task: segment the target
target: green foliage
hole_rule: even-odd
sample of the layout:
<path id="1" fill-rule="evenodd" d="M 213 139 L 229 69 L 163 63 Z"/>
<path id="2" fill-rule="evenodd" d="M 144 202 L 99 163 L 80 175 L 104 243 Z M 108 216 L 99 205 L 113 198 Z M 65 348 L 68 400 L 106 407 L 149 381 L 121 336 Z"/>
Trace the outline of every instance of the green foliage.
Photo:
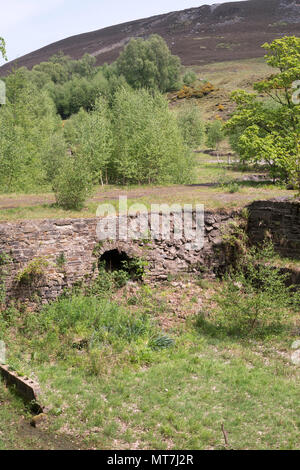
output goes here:
<path id="1" fill-rule="evenodd" d="M 193 166 L 193 160 L 185 146 L 175 116 L 168 108 L 168 104 L 164 97 L 159 94 L 152 94 L 145 90 L 134 90 L 121 89 L 116 95 L 113 107 L 113 133 L 115 137 L 114 142 L 112 168 L 115 182 L 126 183 L 181 183 L 189 180 Z"/>
<path id="2" fill-rule="evenodd" d="M 5 41 L 1 36 L 0 39 L 0 54 L 2 55 L 3 59 L 7 60 L 6 51 L 6 46 Z"/>
<path id="3" fill-rule="evenodd" d="M 248 93 L 240 90 L 232 94 L 232 99 L 237 103 L 237 108 L 231 119 L 225 125 L 225 129 L 228 135 L 233 136 L 234 147 L 238 150 L 243 161 L 254 162 L 265 162 L 269 167 L 272 176 L 293 184 L 299 187 L 300 181 L 299 177 L 300 171 L 299 146 L 300 138 L 300 105 L 293 102 L 292 95 L 294 91 L 293 84 L 300 77 L 300 38 L 292 37 L 283 37 L 263 46 L 268 52 L 266 59 L 267 63 L 276 69 L 275 73 L 269 78 L 254 85 L 254 89 L 265 99 L 258 98 L 256 93 Z"/>
<path id="4" fill-rule="evenodd" d="M 162 335 L 150 316 L 138 311 L 133 314 L 126 309 L 111 301 L 107 297 L 84 296 L 80 294 L 75 294 L 70 297 L 64 297 L 46 306 L 38 313 L 27 314 L 24 318 L 24 325 L 23 332 L 34 352 L 33 359 L 35 363 L 41 362 L 44 364 L 52 360 L 63 361 L 77 367 L 84 365 L 86 371 L 95 375 L 100 374 L 105 367 L 111 368 L 113 362 L 128 360 L 132 362 L 147 362 L 156 343 L 155 338 L 162 338 Z M 163 344 L 157 340 L 157 347 L 168 347 L 172 340 L 170 339 Z"/>
<path id="5" fill-rule="evenodd" d="M 125 269 L 125 265 L 124 268 L 124 269 L 113 271 L 111 274 L 113 281 L 117 289 L 118 288 L 119 289 L 123 287 L 127 284 L 130 279 L 130 275 L 128 271 Z"/>
<path id="6" fill-rule="evenodd" d="M 1 253 L 0 254 L 0 306 L 4 304 L 6 297 L 6 284 L 5 280 L 8 273 L 8 267 L 7 267 L 11 261 L 11 258 L 7 253 L 3 252 Z"/>
<path id="7" fill-rule="evenodd" d="M 148 343 L 150 348 L 157 351 L 157 350 L 166 349 L 171 347 L 174 346 L 175 342 L 174 339 L 169 337 L 168 335 L 160 334 L 160 335 L 152 337 Z"/>
<path id="8" fill-rule="evenodd" d="M 95 66 L 96 60 L 93 56 L 86 54 L 80 60 L 74 60 L 60 52 L 57 54 L 52 56 L 47 62 L 43 62 L 33 67 L 32 72 L 34 78 L 36 73 L 41 73 L 47 75 L 54 84 L 62 84 L 74 78 L 78 78 L 82 77 L 91 78 L 96 74 L 97 70 Z"/>
<path id="9" fill-rule="evenodd" d="M 43 62 L 37 65 L 30 71 L 23 67 L 20 69 L 26 76 L 29 82 L 40 90 L 45 90 L 49 93 L 55 104 L 57 111 L 62 118 L 66 118 L 79 111 L 82 106 L 85 110 L 90 110 L 94 104 L 97 97 L 102 91 L 99 81 L 96 76 L 99 69 L 95 65 L 96 59 L 86 53 L 80 60 L 74 60 L 62 53 L 60 53 L 51 57 L 47 62 Z"/>
<path id="10" fill-rule="evenodd" d="M 108 178 L 108 174 L 111 158 L 113 141 L 110 114 L 106 101 L 98 98 L 92 112 L 88 113 L 82 110 L 68 121 L 65 126 L 65 135 L 68 142 L 76 159 L 83 163 L 88 170 L 95 184 L 102 183 L 104 176 L 107 183 Z"/>
<path id="11" fill-rule="evenodd" d="M 285 319 L 289 316 L 294 305 L 294 297 L 291 288 L 286 286 L 287 275 L 281 273 L 280 269 L 273 266 L 271 262 L 274 257 L 274 252 L 271 244 L 265 244 L 262 249 L 252 248 L 245 254 L 239 267 L 228 276 L 221 294 L 216 297 L 217 307 L 214 317 L 216 326 L 231 334 L 246 335 L 263 334 L 269 331 L 275 331 L 282 326 Z"/>
<path id="12" fill-rule="evenodd" d="M 56 263 L 59 268 L 62 269 L 64 266 L 66 262 L 66 259 L 64 253 L 60 253 L 56 259 Z"/>
<path id="13" fill-rule="evenodd" d="M 207 125 L 207 146 L 214 149 L 218 149 L 220 143 L 224 140 L 225 136 L 223 130 L 223 125 L 221 121 L 220 120 L 216 120 Z"/>
<path id="14" fill-rule="evenodd" d="M 132 39 L 121 53 L 116 63 L 118 73 L 124 76 L 129 85 L 135 88 L 140 88 L 157 89 L 164 92 L 177 88 L 180 74 L 180 61 L 178 57 L 172 55 L 164 39 L 157 35 L 152 35 L 146 40 L 140 38 L 136 39 Z"/>
<path id="15" fill-rule="evenodd" d="M 196 104 L 185 103 L 183 106 L 181 106 L 178 112 L 177 117 L 178 124 L 182 133 L 186 145 L 192 149 L 195 149 L 203 143 L 205 134 L 205 128 L 200 109 L 198 105 Z"/>
<path id="16" fill-rule="evenodd" d="M 145 270 L 148 266 L 149 265 L 148 261 L 144 260 L 145 259 L 134 257 L 136 258 L 132 258 L 128 261 L 123 261 L 123 267 L 129 274 L 131 279 L 136 280 L 143 280 L 143 279 L 145 275 Z"/>
<path id="17" fill-rule="evenodd" d="M 113 291 L 115 287 L 115 283 L 111 272 L 107 272 L 104 265 L 100 264 L 98 268 L 98 274 L 96 278 L 89 285 L 84 287 L 84 292 L 86 295 L 97 296 L 101 297 L 108 295 Z"/>
<path id="18" fill-rule="evenodd" d="M 43 152 L 42 159 L 43 173 L 44 171 L 46 181 L 52 184 L 55 179 L 59 170 L 63 165 L 64 161 L 67 157 L 67 144 L 64 137 L 63 132 L 59 129 L 58 131 L 51 135 L 49 137 L 48 143 L 46 147 Z"/>
<path id="19" fill-rule="evenodd" d="M 36 258 L 27 264 L 27 266 L 23 270 L 18 273 L 16 277 L 16 281 L 21 285 L 26 285 L 31 286 L 42 277 L 45 275 L 45 270 L 49 265 L 48 261 L 43 258 L 39 257 L 40 258 Z"/>
<path id="20" fill-rule="evenodd" d="M 240 185 L 238 182 L 232 181 L 231 182 L 225 183 L 221 186 L 224 191 L 229 193 L 231 194 L 239 192 L 241 189 Z"/>
<path id="21" fill-rule="evenodd" d="M 183 77 L 183 81 L 184 85 L 190 86 L 191 85 L 196 81 L 197 77 L 196 73 L 192 70 L 187 70 L 184 75 Z"/>
<path id="22" fill-rule="evenodd" d="M 84 159 L 71 156 L 65 158 L 60 168 L 56 177 L 53 182 L 53 187 L 55 194 L 57 205 L 67 210 L 78 210 L 82 209 L 87 198 L 91 195 L 93 188 L 93 183 L 91 174 L 88 168 L 85 167 Z"/>
<path id="23" fill-rule="evenodd" d="M 53 151 L 52 145 L 55 140 L 55 151 L 62 154 L 64 150 L 64 144 L 61 138 L 62 134 L 62 127 L 60 119 L 56 116 L 54 104 L 45 91 L 40 91 L 28 80 L 25 71 L 21 69 L 9 75 L 6 80 L 7 96 L 7 105 L 0 107 L 0 174 L 1 190 L 6 192 L 15 191 L 27 191 L 33 188 L 40 188 L 47 184 L 50 175 L 45 167 L 45 161 L 50 165 L 49 157 Z"/>

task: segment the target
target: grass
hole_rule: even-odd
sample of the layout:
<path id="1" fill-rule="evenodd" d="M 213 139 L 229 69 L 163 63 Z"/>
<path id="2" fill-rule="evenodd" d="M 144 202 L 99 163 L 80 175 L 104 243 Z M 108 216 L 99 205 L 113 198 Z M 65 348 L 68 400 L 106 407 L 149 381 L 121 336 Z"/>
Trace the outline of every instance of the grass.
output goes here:
<path id="1" fill-rule="evenodd" d="M 208 333 L 197 320 L 198 313 L 206 307 L 213 308 L 215 292 L 224 290 L 221 282 L 200 282 L 187 276 L 155 286 L 132 285 L 108 294 L 102 293 L 92 297 L 83 297 L 77 293 L 43 308 L 41 312 L 36 314 L 24 311 L 21 316 L 15 310 L 6 315 L 5 325 L 1 327 L 7 341 L 9 361 L 21 372 L 36 377 L 41 384 L 43 401 L 49 408 L 48 421 L 38 433 L 41 442 L 20 433 L 20 428 L 29 418 L 19 401 L 0 385 L 0 396 L 12 414 L 0 408 L 0 428 L 8 430 L 0 436 L 2 448 L 45 448 L 136 449 L 225 449 L 221 425 L 228 431 L 230 449 L 299 449 L 300 426 L 299 415 L 299 368 L 290 361 L 291 343 L 296 339 L 289 328 L 277 334 L 270 332 L 267 337 L 240 338 Z M 153 346 L 153 339 L 164 336 L 174 341 L 159 349 Z M 78 341 L 86 340 L 88 347 Z"/>
<path id="2" fill-rule="evenodd" d="M 258 199 L 266 199 L 281 196 L 293 196 L 296 192 L 283 189 L 279 186 L 265 182 L 242 181 L 253 174 L 264 174 L 263 169 L 248 168 L 244 170 L 239 168 L 235 162 L 229 164 L 224 161 L 216 162 L 213 157 L 199 153 L 197 157 L 197 165 L 192 184 L 188 185 L 153 186 L 134 186 L 126 187 L 111 186 L 96 189 L 95 194 L 81 211 L 68 211 L 57 207 L 54 203 L 54 197 L 50 193 L 35 195 L 34 200 L 32 195 L 16 195 L 4 194 L 0 195 L 0 220 L 5 221 L 53 218 L 74 218 L 95 217 L 98 205 L 102 203 L 110 204 L 118 211 L 118 195 L 127 195 L 129 205 L 136 203 L 144 204 L 148 210 L 152 204 L 172 203 L 187 204 L 204 204 L 207 209 L 238 208 Z"/>
<path id="3" fill-rule="evenodd" d="M 203 78 L 209 81 L 218 87 L 229 92 L 233 91 L 239 88 L 247 89 L 247 91 L 252 91 L 253 82 L 257 81 L 269 75 L 272 68 L 267 65 L 264 58 L 255 58 L 253 59 L 247 59 L 232 61 L 221 62 L 204 65 L 200 67 L 193 67 L 194 70 Z"/>
<path id="4" fill-rule="evenodd" d="M 19 373 L 39 380 L 42 392 L 41 401 L 49 408 L 48 421 L 36 429 L 30 427 L 30 411 L 19 398 L 0 381 L 0 449 L 226 449 L 220 425 L 227 429 L 230 449 L 299 449 L 300 428 L 299 411 L 299 368 L 291 362 L 291 345 L 299 336 L 299 312 L 295 312 L 281 330 L 268 330 L 268 335 L 247 337 L 229 336 L 214 326 L 215 294 L 227 291 L 223 282 L 192 278 L 188 275 L 169 276 L 169 282 L 156 285 L 131 284 L 116 290 L 103 274 L 97 286 L 83 294 L 80 289 L 35 313 L 24 307 L 19 311 L 13 308 L 0 312 L 0 340 L 5 340 L 9 364 Z M 0 221 L 31 219 L 95 217 L 98 204 L 105 202 L 117 209 L 119 194 L 127 194 L 129 204 L 139 202 L 149 208 L 152 203 L 204 203 L 206 209 L 233 208 L 241 207 L 254 200 L 296 194 L 266 182 L 244 181 L 244 177 L 264 172 L 254 168 L 241 169 L 235 163 L 215 162 L 216 158 L 199 153 L 193 184 L 184 186 L 140 186 L 99 188 L 82 211 L 65 211 L 55 206 L 53 193 L 0 194 Z M 253 82 L 269 74 L 270 70 L 261 59 L 204 65 L 196 72 L 219 88 L 215 94 L 201 100 L 204 117 L 213 118 L 217 112 L 216 104 L 225 104 L 225 112 L 230 112 L 229 93 L 236 88 L 251 89 Z M 278 266 L 299 266 L 292 260 L 275 259 Z"/>

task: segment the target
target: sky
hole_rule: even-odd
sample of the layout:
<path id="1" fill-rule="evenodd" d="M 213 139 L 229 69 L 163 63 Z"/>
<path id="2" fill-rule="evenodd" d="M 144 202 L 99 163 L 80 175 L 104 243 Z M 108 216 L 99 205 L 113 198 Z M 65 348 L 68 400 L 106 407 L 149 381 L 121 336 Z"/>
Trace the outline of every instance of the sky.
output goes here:
<path id="1" fill-rule="evenodd" d="M 173 11 L 196 7 L 207 4 L 223 3 L 227 0 L 195 0 L 109 0 L 0 0 L 0 37 L 4 37 L 6 41 L 8 59 L 12 60 L 54 42 L 74 35 L 91 31 L 133 20 Z M 4 63 L 0 58 L 0 66 Z"/>

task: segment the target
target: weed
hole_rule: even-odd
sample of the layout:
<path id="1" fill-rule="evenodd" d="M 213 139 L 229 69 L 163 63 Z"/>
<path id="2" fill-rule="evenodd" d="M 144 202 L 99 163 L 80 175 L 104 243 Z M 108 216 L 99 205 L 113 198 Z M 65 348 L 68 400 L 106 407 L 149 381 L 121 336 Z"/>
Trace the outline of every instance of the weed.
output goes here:
<path id="1" fill-rule="evenodd" d="M 297 299 L 292 292 L 292 288 L 286 286 L 287 275 L 281 273 L 280 269 L 273 266 L 270 262 L 274 254 L 272 245 L 266 243 L 261 249 L 253 248 L 246 253 L 238 267 L 226 276 L 222 292 L 215 297 L 217 307 L 213 316 L 214 325 L 230 334 L 247 335 L 257 335 L 282 329 L 286 321 L 289 317 Z"/>
<path id="2" fill-rule="evenodd" d="M 56 259 L 56 263 L 59 268 L 62 269 L 64 266 L 66 262 L 66 259 L 64 253 L 61 253 Z"/>
<path id="3" fill-rule="evenodd" d="M 39 279 L 45 275 L 45 269 L 49 266 L 49 262 L 43 258 L 39 257 L 29 262 L 27 266 L 21 271 L 17 274 L 16 279 L 19 285 L 27 285 L 29 286 L 35 284 Z"/>

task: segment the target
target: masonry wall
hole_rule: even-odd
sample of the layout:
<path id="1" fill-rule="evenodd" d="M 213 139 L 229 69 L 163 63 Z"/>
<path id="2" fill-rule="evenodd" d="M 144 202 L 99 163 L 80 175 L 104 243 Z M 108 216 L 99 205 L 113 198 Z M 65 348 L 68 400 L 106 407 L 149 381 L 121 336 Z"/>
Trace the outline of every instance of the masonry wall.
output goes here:
<path id="1" fill-rule="evenodd" d="M 222 211 L 217 213 L 205 212 L 205 230 L 204 247 L 187 250 L 186 245 L 190 241 L 185 239 L 168 241 L 159 239 L 138 241 L 120 242 L 107 241 L 99 243 L 96 230 L 99 219 L 73 219 L 28 221 L 4 223 L 0 223 L 0 253 L 5 253 L 9 255 L 11 260 L 8 265 L 2 268 L 7 271 L 6 278 L 7 298 L 25 301 L 34 298 L 37 294 L 44 303 L 55 298 L 67 288 L 84 279 L 91 279 L 97 275 L 99 258 L 107 251 L 114 249 L 125 252 L 129 257 L 139 257 L 148 261 L 147 276 L 161 280 L 166 279 L 168 275 L 183 272 L 204 272 L 208 275 L 213 276 L 226 267 L 226 261 L 222 248 L 222 228 L 235 217 L 237 213 Z M 17 283 L 16 276 L 29 262 L 41 256 L 49 262 L 45 275 L 38 280 L 35 286 L 23 286 Z M 57 259 L 63 255 L 65 262 L 62 266 Z"/>
<path id="2" fill-rule="evenodd" d="M 248 230 L 248 234 L 249 238 L 252 243 L 261 243 L 265 238 L 269 238 L 273 242 L 275 249 L 281 256 L 293 259 L 300 259 L 300 200 L 294 200 L 290 201 L 284 200 L 267 200 L 265 201 L 258 201 L 254 202 L 248 206 L 249 211 Z"/>
<path id="3" fill-rule="evenodd" d="M 10 260 L 9 265 L 0 267 L 6 285 L 7 299 L 24 302 L 34 300 L 36 296 L 44 302 L 54 299 L 67 288 L 82 280 L 90 280 L 98 274 L 98 263 L 102 254 L 113 249 L 123 251 L 130 257 L 144 258 L 148 262 L 147 277 L 159 280 L 167 279 L 168 275 L 185 272 L 200 272 L 205 275 L 213 277 L 225 271 L 228 266 L 228 260 L 222 239 L 226 225 L 235 219 L 239 213 L 224 211 L 214 212 L 206 211 L 205 218 L 204 247 L 200 249 L 192 245 L 188 239 L 174 240 L 162 240 L 161 238 L 123 242 L 106 241 L 100 244 L 97 234 L 97 225 L 100 219 L 74 219 L 29 221 L 0 223 L 0 254 L 9 254 Z M 248 235 L 251 243 L 261 243 L 266 236 L 273 240 L 277 252 L 284 256 L 300 260 L 300 201 L 288 202 L 290 201 L 258 201 L 249 205 Z M 44 275 L 40 277 L 34 286 L 20 285 L 15 278 L 31 261 L 40 257 L 50 262 Z M 58 259 L 63 257 L 66 263 L 58 264 Z M 174 223 L 170 230 L 174 234 Z M 150 231 L 150 219 L 147 223 Z M 187 249 L 188 244 L 191 249 Z"/>

